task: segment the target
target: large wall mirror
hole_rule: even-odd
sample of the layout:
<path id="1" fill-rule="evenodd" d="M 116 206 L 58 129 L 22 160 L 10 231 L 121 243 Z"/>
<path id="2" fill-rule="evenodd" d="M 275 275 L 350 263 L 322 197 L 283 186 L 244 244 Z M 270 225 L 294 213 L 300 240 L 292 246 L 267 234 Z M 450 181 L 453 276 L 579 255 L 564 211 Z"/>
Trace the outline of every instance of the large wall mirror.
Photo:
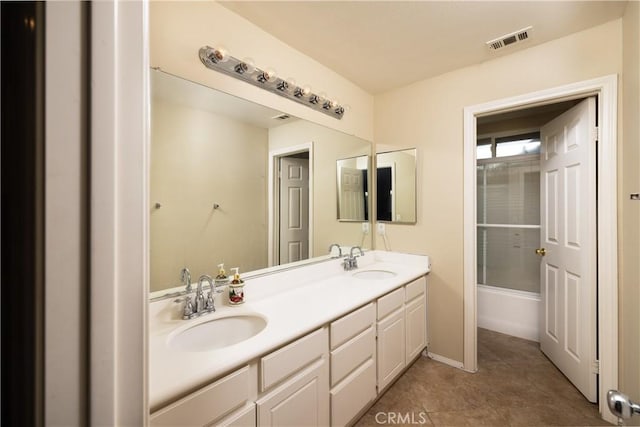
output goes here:
<path id="1" fill-rule="evenodd" d="M 363 234 L 361 225 L 336 220 L 337 202 L 336 161 L 340 159 L 361 157 L 368 160 L 372 154 L 370 142 L 234 97 L 158 70 L 151 71 L 150 271 L 152 296 L 160 296 L 157 292 L 180 286 L 180 269 L 188 267 L 194 279 L 203 274 L 215 274 L 219 263 L 247 272 L 325 255 L 330 244 L 371 246 L 370 235 Z"/>
<path id="2" fill-rule="evenodd" d="M 416 149 L 401 150 L 379 153 L 376 156 L 376 203 L 377 221 L 386 222 L 416 224 Z"/>

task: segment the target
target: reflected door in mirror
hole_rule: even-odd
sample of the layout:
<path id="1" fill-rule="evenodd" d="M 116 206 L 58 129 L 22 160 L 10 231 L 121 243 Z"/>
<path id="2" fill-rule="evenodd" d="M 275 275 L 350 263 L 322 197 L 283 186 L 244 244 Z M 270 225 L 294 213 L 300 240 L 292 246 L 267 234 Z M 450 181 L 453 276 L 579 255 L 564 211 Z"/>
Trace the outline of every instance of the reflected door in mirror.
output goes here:
<path id="1" fill-rule="evenodd" d="M 299 261 L 309 258 L 309 158 L 282 157 L 280 161 L 280 243 L 279 264 Z"/>
<path id="2" fill-rule="evenodd" d="M 369 160 L 368 156 L 357 156 L 359 157 L 341 159 L 336 162 L 337 168 L 336 180 L 337 178 L 338 220 L 360 222 L 368 221 L 368 166 Z"/>

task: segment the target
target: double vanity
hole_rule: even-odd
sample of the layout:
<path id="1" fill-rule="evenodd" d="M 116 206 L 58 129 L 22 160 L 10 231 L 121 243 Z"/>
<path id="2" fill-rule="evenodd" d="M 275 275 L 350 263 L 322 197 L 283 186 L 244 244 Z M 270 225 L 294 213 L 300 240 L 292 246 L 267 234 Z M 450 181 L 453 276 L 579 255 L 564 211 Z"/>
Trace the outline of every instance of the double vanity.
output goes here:
<path id="1" fill-rule="evenodd" d="M 245 289 L 246 304 L 230 307 L 221 294 L 217 296 L 217 311 L 191 320 L 182 320 L 183 299 L 177 297 L 153 301 L 149 307 L 149 382 L 150 424 L 154 426 L 167 425 L 196 426 L 215 425 L 234 426 L 293 425 L 342 426 L 356 421 L 401 373 L 418 357 L 426 346 L 426 276 L 430 268 L 429 257 L 371 250 L 358 259 L 359 268 L 344 272 L 341 259 L 327 259 L 317 263 L 246 279 Z"/>

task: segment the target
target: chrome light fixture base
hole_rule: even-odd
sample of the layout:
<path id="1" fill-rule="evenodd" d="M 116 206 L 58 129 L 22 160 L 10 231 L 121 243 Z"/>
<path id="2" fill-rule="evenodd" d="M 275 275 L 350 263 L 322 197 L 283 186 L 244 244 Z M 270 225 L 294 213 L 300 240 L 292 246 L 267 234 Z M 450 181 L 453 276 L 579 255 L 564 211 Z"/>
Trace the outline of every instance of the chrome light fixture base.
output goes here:
<path id="1" fill-rule="evenodd" d="M 204 46 L 199 49 L 199 57 L 202 63 L 208 68 L 236 78 L 286 98 L 340 120 L 344 115 L 345 109 L 335 102 L 324 98 L 317 94 L 312 93 L 308 89 L 290 84 L 286 81 L 278 77 L 272 72 L 261 69 L 229 55 L 221 49 Z"/>

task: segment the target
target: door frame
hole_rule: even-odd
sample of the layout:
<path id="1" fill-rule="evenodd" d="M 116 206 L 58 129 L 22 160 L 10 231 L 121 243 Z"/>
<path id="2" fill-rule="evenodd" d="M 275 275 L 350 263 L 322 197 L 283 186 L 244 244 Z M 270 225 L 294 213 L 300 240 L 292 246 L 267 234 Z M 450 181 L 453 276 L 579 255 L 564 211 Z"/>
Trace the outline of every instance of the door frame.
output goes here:
<path id="1" fill-rule="evenodd" d="M 484 116 L 596 95 L 598 111 L 597 186 L 598 196 L 597 242 L 598 260 L 598 310 L 597 315 L 598 325 L 599 385 L 599 410 L 605 420 L 615 424 L 616 420 L 606 408 L 606 390 L 618 388 L 618 290 L 617 215 L 617 98 L 618 76 L 614 74 L 602 77 L 465 107 L 464 112 L 464 229 L 463 272 L 464 318 L 464 349 L 463 370 L 477 372 L 477 289 L 476 252 L 476 118 Z"/>
<path id="2" fill-rule="evenodd" d="M 282 148 L 269 151 L 268 172 L 268 266 L 273 267 L 279 248 L 279 183 L 276 175 L 280 158 L 285 157 L 304 152 L 309 152 L 309 234 L 308 238 L 309 246 L 308 250 L 309 258 L 313 258 L 313 151 L 313 141 L 289 147 Z"/>

